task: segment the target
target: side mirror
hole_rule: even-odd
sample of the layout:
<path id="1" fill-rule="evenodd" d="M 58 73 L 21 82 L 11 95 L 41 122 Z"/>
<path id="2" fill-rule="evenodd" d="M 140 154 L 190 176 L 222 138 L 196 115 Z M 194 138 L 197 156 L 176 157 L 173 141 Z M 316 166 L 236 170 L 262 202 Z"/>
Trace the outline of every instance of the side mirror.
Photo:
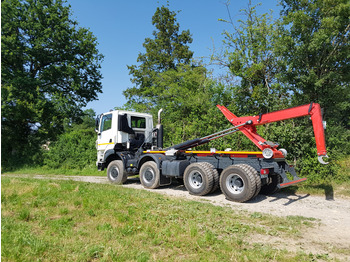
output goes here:
<path id="1" fill-rule="evenodd" d="M 99 134 L 97 135 L 100 135 L 99 130 L 99 128 L 100 116 L 97 116 L 95 122 L 95 132 Z"/>

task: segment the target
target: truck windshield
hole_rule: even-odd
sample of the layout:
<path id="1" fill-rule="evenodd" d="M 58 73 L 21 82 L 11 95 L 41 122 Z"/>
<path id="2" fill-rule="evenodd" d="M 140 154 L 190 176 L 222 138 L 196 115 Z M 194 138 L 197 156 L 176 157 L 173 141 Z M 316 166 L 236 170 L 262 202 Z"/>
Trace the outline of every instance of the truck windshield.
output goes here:
<path id="1" fill-rule="evenodd" d="M 145 118 L 141 117 L 139 117 L 131 116 L 131 128 L 146 128 L 146 122 Z"/>
<path id="2" fill-rule="evenodd" d="M 112 123 L 112 114 L 107 114 L 102 117 L 101 126 L 101 132 L 111 129 Z"/>

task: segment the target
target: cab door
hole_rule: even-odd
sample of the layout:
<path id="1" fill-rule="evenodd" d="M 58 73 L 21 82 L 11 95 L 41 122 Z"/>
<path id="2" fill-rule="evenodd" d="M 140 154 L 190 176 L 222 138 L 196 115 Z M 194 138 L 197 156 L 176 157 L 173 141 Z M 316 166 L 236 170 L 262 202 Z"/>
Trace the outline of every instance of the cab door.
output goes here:
<path id="1" fill-rule="evenodd" d="M 112 112 L 108 114 L 104 114 L 101 118 L 98 136 L 97 145 L 97 149 L 100 154 L 104 152 L 108 149 L 110 149 L 114 147 L 114 136 L 112 126 L 113 116 Z"/>

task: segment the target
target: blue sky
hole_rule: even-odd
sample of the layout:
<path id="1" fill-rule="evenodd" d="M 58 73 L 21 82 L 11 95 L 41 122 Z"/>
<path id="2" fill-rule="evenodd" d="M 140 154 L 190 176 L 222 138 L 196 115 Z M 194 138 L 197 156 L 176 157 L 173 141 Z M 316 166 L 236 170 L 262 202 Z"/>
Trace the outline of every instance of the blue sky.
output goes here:
<path id="1" fill-rule="evenodd" d="M 147 37 L 152 37 L 153 30 L 152 17 L 158 6 L 167 5 L 167 1 L 145 0 L 135 0 L 131 1 L 119 0 L 104 0 L 100 1 L 86 0 L 66 0 L 71 6 L 73 14 L 72 18 L 78 21 L 79 26 L 87 28 L 97 37 L 99 44 L 98 49 L 105 56 L 101 71 L 103 76 L 102 84 L 104 92 L 98 95 L 99 100 L 91 102 L 85 107 L 94 109 L 97 115 L 123 105 L 126 101 L 122 93 L 125 89 L 132 86 L 127 65 L 137 64 L 137 57 L 140 52 L 145 53 L 142 45 Z M 190 30 L 193 40 L 190 48 L 194 53 L 195 58 L 209 57 L 214 47 L 220 49 L 223 37 L 222 32 L 229 28 L 227 24 L 218 21 L 219 17 L 227 20 L 228 16 L 224 0 L 169 0 L 169 9 L 173 11 L 181 11 L 177 16 L 177 20 L 180 25 L 180 30 Z M 279 14 L 278 0 L 253 1 L 253 5 L 262 2 L 258 9 L 259 13 L 269 12 L 270 9 L 274 11 L 274 17 Z M 234 21 L 242 17 L 239 10 L 248 7 L 248 0 L 231 0 L 230 7 L 231 15 Z"/>

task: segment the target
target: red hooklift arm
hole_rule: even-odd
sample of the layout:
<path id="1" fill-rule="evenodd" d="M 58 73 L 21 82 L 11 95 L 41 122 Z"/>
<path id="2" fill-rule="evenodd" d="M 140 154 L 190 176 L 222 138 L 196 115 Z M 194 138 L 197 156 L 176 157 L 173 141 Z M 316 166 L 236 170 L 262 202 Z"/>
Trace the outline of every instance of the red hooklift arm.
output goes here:
<path id="1" fill-rule="evenodd" d="M 278 145 L 271 142 L 267 141 L 258 134 L 255 126 L 299 117 L 310 115 L 312 121 L 316 143 L 318 158 L 319 162 L 323 164 L 328 164 L 323 161 L 322 157 L 328 157 L 325 144 L 325 138 L 322 117 L 321 109 L 319 104 L 315 103 L 304 105 L 282 110 L 277 111 L 256 116 L 238 117 L 231 112 L 224 106 L 217 105 L 217 106 L 229 121 L 235 126 L 245 123 L 250 123 L 245 125 L 237 128 L 245 135 L 261 150 L 268 148 L 272 149 L 275 156 L 283 153 L 276 149 Z"/>

